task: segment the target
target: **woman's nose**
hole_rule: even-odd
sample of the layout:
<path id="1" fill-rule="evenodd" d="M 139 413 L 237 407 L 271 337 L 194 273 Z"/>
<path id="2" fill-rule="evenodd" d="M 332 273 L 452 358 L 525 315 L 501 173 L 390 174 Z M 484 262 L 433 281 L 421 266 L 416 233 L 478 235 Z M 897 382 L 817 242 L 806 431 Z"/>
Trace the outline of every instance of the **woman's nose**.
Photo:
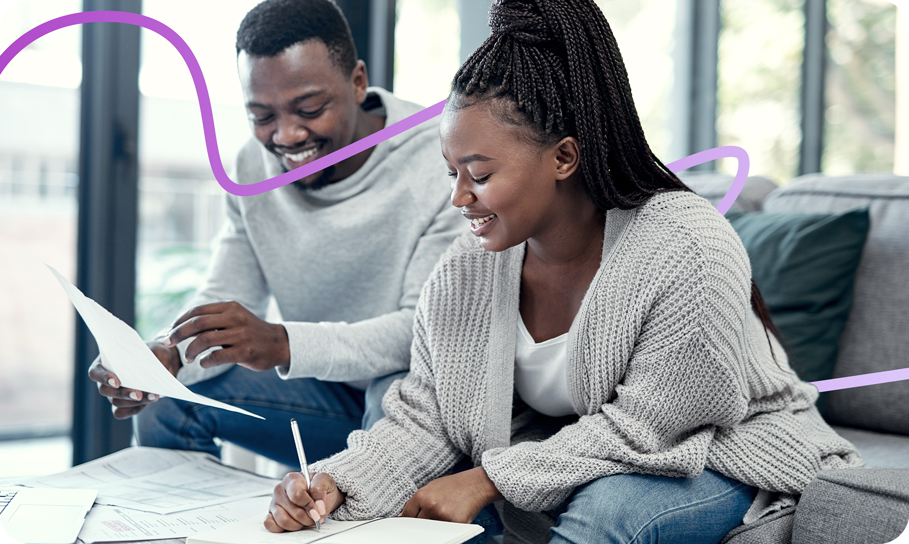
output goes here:
<path id="1" fill-rule="evenodd" d="M 451 202 L 454 207 L 460 208 L 471 204 L 476 201 L 475 195 L 466 187 L 467 184 L 461 180 L 461 176 L 451 177 Z"/>

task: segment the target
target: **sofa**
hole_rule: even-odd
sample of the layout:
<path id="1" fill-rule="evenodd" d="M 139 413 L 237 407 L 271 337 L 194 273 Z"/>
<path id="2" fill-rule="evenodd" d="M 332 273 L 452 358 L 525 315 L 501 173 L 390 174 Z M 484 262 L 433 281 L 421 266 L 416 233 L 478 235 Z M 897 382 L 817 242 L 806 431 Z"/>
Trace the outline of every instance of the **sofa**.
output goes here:
<path id="1" fill-rule="evenodd" d="M 840 213 L 859 208 L 867 208 L 871 223 L 854 278 L 851 308 L 839 341 L 832 379 L 909 367 L 909 178 L 888 174 L 865 174 L 835 177 L 812 174 L 794 179 L 782 188 L 765 178 L 750 177 L 730 212 L 801 213 Z M 732 531 L 722 542 L 732 544 L 825 542 L 838 543 L 889 543 L 906 529 L 909 521 L 909 380 L 828 392 L 822 410 L 823 417 L 842 436 L 854 444 L 867 464 L 867 469 L 823 471 L 808 486 L 797 505 Z M 698 193 L 717 205 L 732 184 L 732 176 L 709 173 L 681 173 L 682 179 Z"/>
<path id="2" fill-rule="evenodd" d="M 735 529 L 723 540 L 723 544 L 854 543 L 881 544 L 895 539 L 909 523 L 909 380 L 831 392 L 821 413 L 837 432 L 856 446 L 869 469 L 822 471 L 806 490 L 797 505 Z M 832 377 L 836 378 L 909 367 L 909 177 L 880 174 L 868 174 L 842 177 L 802 176 L 781 187 L 764 177 L 750 177 L 730 211 L 781 213 L 835 213 L 866 206 L 869 210 L 870 226 L 855 276 L 851 309 L 839 342 L 839 350 Z M 680 176 L 696 192 L 717 205 L 733 183 L 732 175 L 684 172 Z M 278 478 L 294 468 L 271 462 L 229 446 L 223 452 L 226 462 Z M 500 535 L 490 541 L 501 542 Z"/>

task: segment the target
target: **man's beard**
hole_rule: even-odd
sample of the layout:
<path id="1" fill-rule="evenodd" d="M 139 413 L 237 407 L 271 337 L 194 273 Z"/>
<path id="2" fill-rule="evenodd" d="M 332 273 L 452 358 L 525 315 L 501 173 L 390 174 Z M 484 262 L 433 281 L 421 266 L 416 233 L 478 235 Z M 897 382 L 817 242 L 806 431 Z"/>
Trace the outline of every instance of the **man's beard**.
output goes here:
<path id="1" fill-rule="evenodd" d="M 310 183 L 306 184 L 300 181 L 293 182 L 293 184 L 299 191 L 308 192 L 315 191 L 323 188 L 334 182 L 331 179 L 335 171 L 335 166 L 333 165 L 322 170 L 321 174 L 317 179 Z"/>

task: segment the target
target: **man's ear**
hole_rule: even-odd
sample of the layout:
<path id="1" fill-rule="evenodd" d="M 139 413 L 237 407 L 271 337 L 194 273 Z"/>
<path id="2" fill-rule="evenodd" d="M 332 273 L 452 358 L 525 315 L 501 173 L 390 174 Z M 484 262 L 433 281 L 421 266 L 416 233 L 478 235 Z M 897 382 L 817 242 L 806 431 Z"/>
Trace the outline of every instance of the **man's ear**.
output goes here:
<path id="1" fill-rule="evenodd" d="M 561 180 L 568 178 L 577 171 L 580 163 L 580 157 L 579 144 L 576 138 L 571 135 L 562 139 L 557 145 L 555 149 L 555 157 L 557 162 L 556 175 L 556 179 Z"/>
<path id="2" fill-rule="evenodd" d="M 358 60 L 351 74 L 350 79 L 351 83 L 354 87 L 356 99 L 358 104 L 362 104 L 366 97 L 366 90 L 369 85 L 367 69 L 365 62 L 361 60 Z"/>

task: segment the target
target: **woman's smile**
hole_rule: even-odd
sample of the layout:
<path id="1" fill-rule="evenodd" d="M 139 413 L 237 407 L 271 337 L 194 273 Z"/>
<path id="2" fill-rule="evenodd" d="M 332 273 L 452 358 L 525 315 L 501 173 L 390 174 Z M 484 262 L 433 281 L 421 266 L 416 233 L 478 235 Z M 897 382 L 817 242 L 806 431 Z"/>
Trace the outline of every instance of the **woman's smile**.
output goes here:
<path id="1" fill-rule="evenodd" d="M 482 236 L 489 232 L 496 222 L 498 217 L 494 214 L 474 214 L 462 212 L 465 218 L 467 218 L 470 222 L 470 229 L 473 234 L 477 236 Z"/>

